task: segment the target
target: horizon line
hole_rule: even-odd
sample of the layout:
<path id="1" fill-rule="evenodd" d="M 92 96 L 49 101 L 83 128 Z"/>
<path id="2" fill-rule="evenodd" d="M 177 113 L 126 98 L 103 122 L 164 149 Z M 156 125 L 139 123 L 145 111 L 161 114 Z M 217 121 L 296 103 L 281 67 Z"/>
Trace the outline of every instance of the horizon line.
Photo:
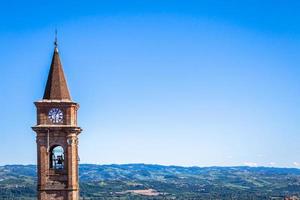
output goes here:
<path id="1" fill-rule="evenodd" d="M 91 163 L 80 163 L 79 166 L 82 165 L 92 165 L 105 166 L 120 165 L 118 166 L 125 165 L 152 165 L 168 167 L 174 167 L 193 168 L 212 168 L 216 167 L 223 168 L 245 167 L 254 168 L 271 168 L 290 169 L 296 169 L 300 170 L 300 167 L 277 166 L 273 166 L 259 165 L 255 166 L 245 165 L 218 165 L 202 166 L 192 165 L 188 166 L 180 165 L 167 165 L 163 164 L 137 163 L 124 163 L 120 164 L 114 163 L 107 164 Z M 37 166 L 37 164 L 1 164 L 0 167 L 11 166 L 31 166 L 29 165 Z"/>

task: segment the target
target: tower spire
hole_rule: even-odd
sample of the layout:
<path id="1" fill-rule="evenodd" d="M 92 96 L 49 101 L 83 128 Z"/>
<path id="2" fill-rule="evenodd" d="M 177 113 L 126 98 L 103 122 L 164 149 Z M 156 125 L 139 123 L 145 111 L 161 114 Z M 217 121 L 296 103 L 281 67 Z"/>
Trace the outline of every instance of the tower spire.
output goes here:
<path id="1" fill-rule="evenodd" d="M 68 89 L 67 84 L 62 65 L 60 59 L 57 46 L 58 46 L 57 39 L 57 31 L 55 31 L 55 39 L 54 44 L 55 46 L 51 64 L 47 82 L 44 94 L 43 99 L 54 100 L 71 100 L 70 94 Z"/>

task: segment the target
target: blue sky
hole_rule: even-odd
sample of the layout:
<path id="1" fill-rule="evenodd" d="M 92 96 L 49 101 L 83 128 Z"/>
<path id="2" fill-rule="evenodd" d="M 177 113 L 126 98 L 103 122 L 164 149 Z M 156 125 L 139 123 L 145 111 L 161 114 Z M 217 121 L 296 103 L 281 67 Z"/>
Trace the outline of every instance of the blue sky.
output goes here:
<path id="1" fill-rule="evenodd" d="M 59 50 L 73 100 L 80 103 L 79 124 L 84 130 L 80 137 L 80 153 L 81 163 L 153 163 L 171 165 L 224 166 L 237 165 L 295 167 L 300 167 L 300 64 L 300 17 L 299 13 L 300 3 L 296 1 L 191 1 L 163 0 L 159 1 L 56 1 L 44 2 L 38 1 L 2 2 L 0 9 L 0 33 L 1 53 L 0 57 L 1 127 L 0 164 L 21 164 L 36 163 L 35 133 L 29 128 L 35 124 L 35 108 L 32 102 L 42 98 L 53 51 L 54 29 L 58 29 Z"/>

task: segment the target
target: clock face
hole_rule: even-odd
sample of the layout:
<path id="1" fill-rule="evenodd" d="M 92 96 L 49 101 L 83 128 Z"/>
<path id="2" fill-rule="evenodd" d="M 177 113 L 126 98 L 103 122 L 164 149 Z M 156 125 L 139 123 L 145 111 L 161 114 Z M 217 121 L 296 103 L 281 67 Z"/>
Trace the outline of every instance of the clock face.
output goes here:
<path id="1" fill-rule="evenodd" d="M 62 123 L 63 121 L 63 113 L 60 109 L 56 108 L 52 108 L 49 112 L 48 114 L 48 118 L 53 122 L 51 123 Z"/>

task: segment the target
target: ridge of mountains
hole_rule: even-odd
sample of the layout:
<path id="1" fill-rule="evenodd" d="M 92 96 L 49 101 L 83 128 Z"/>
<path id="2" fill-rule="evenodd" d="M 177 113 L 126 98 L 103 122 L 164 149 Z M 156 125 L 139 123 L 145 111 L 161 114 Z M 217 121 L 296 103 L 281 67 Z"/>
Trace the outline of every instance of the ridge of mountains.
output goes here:
<path id="1" fill-rule="evenodd" d="M 238 167 L 187 167 L 140 164 L 105 165 L 81 164 L 79 167 L 80 188 L 81 198 L 89 200 L 100 199 L 138 199 L 142 200 L 147 199 L 157 200 L 162 199 L 227 199 L 299 199 L 300 195 L 300 169 L 291 168 L 251 167 L 242 166 Z M 6 165 L 0 167 L 0 199 L 29 200 L 36 199 L 36 165 Z"/>

